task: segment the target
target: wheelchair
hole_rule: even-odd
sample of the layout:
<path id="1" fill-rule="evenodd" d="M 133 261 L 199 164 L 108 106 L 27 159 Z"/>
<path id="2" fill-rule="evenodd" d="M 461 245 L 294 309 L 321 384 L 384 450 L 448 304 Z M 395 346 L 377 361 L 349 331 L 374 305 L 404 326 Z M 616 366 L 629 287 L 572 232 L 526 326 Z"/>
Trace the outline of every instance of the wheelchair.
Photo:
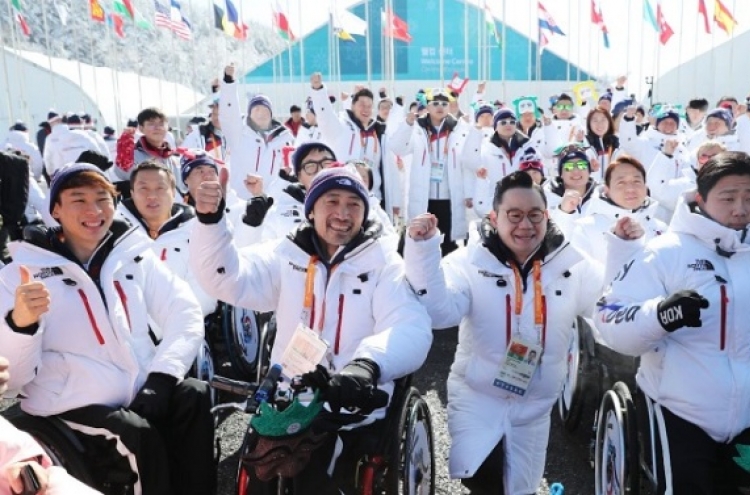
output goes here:
<path id="1" fill-rule="evenodd" d="M 430 411 L 426 402 L 411 384 L 411 377 L 405 377 L 397 381 L 383 425 L 386 433 L 374 441 L 374 451 L 360 459 L 354 477 L 358 492 L 363 495 L 387 495 L 410 494 L 435 495 L 435 467 L 433 430 Z M 222 405 L 214 409 L 231 407 L 252 414 L 258 412 L 257 391 L 267 380 L 253 384 L 235 381 L 216 376 L 211 384 L 219 389 L 247 398 L 244 403 Z M 251 452 L 251 427 L 249 426 L 241 447 L 236 478 L 235 490 L 236 495 L 252 495 L 253 468 L 243 461 Z M 279 472 L 276 477 L 276 489 L 278 494 L 293 495 L 293 490 Z"/>
<path id="2" fill-rule="evenodd" d="M 262 375 L 263 367 L 267 366 L 267 362 L 262 362 L 261 356 L 270 356 L 270 345 L 275 334 L 275 320 L 271 313 L 258 313 L 247 309 L 235 307 L 225 303 L 220 303 L 221 325 L 222 334 L 226 347 L 226 351 L 234 373 L 238 379 L 253 381 Z"/>
<path id="3" fill-rule="evenodd" d="M 63 467 L 73 477 L 107 495 L 135 495 L 135 485 L 137 481 L 137 474 L 133 473 L 126 458 L 118 455 L 112 445 L 106 445 L 100 440 L 74 431 L 61 418 L 33 416 L 23 412 L 18 404 L 9 409 L 6 418 L 17 428 L 30 434 L 39 444 L 55 465 Z"/>
<path id="4" fill-rule="evenodd" d="M 669 476 L 665 476 L 663 466 L 670 465 L 670 460 L 663 415 L 660 407 L 636 388 L 634 397 L 629 386 L 622 382 L 616 382 L 613 387 L 605 392 L 597 415 L 595 449 L 595 494 L 626 494 L 635 495 L 660 493 L 659 488 L 665 489 L 663 493 L 672 493 L 671 480 Z"/>

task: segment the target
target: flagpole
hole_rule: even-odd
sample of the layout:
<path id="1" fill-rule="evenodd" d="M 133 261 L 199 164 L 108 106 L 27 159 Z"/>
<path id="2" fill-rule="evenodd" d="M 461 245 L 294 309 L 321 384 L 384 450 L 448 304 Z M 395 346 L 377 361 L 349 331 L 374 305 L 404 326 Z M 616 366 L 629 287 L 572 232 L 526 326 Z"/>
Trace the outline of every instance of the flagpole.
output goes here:
<path id="1" fill-rule="evenodd" d="M 94 88 L 95 102 L 96 106 L 99 107 L 100 101 L 100 97 L 98 87 L 98 80 L 94 54 L 93 37 L 89 37 L 89 42 L 91 67 L 94 84 Z M 107 20 L 105 17 L 105 28 L 108 33 L 110 28 L 107 24 L 106 26 Z M 90 113 L 87 110 L 86 113 Z"/>
<path id="2" fill-rule="evenodd" d="M 193 82 L 192 88 L 197 80 L 195 54 L 195 49 L 190 49 L 191 78 Z M 198 106 L 198 92 L 193 91 L 193 113 L 197 115 L 199 111 Z M 189 12 L 190 18 L 194 20 L 198 18 L 194 14 L 192 4 L 190 4 Z M 208 23 L 209 27 L 209 32 L 213 36 L 215 36 L 215 32 L 211 28 L 210 15 Z M 240 2 L 240 26 L 243 22 L 242 17 L 242 2 Z M 205 84 L 205 81 L 200 81 L 201 87 L 203 87 L 202 84 Z M 211 96 L 212 100 L 213 96 Z"/>
<path id="3" fill-rule="evenodd" d="M 16 56 L 16 62 L 20 75 L 21 82 L 19 89 L 20 89 L 21 105 L 22 110 L 21 114 L 27 122 L 29 119 L 28 105 L 25 96 L 25 89 L 26 85 L 25 76 L 25 65 L 21 60 L 20 50 L 18 46 L 19 43 L 16 23 L 12 21 L 14 17 L 11 3 L 8 3 L 8 11 L 12 26 L 11 31 L 13 45 Z"/>
<path id="4" fill-rule="evenodd" d="M 7 51 L 5 48 L 4 36 L 2 32 L 2 26 L 0 23 L 0 49 L 2 52 L 2 60 L 5 83 L 6 88 L 7 96 L 6 102 L 8 107 L 8 111 L 9 125 L 11 125 L 15 122 L 11 94 L 9 75 L 7 59 Z"/>
<path id="5" fill-rule="evenodd" d="M 676 68 L 677 80 L 681 81 L 682 50 L 682 40 L 684 20 L 684 4 L 680 4 L 681 9 L 680 12 L 679 33 L 677 33 L 679 38 L 678 49 L 677 66 Z M 677 101 L 682 102 L 682 85 L 678 83 Z"/>
<path id="6" fill-rule="evenodd" d="M 463 20 L 464 26 L 463 30 L 464 36 L 464 71 L 465 77 L 470 77 L 469 70 L 469 44 L 468 40 L 469 32 L 468 4 L 469 2 L 464 1 L 464 7 Z"/>
<path id="7" fill-rule="evenodd" d="M 568 28 L 571 32 L 567 38 L 567 58 L 566 77 L 566 81 L 570 81 L 570 69 L 571 61 L 570 63 L 571 55 L 571 42 L 573 30 L 572 29 L 572 9 L 568 8 L 568 15 L 567 24 Z M 578 16 L 580 18 L 580 12 Z M 579 42 L 580 45 L 580 39 Z"/>
<path id="8" fill-rule="evenodd" d="M 302 21 L 303 16 L 302 11 L 302 0 L 297 0 L 297 4 L 299 19 L 299 29 L 298 34 L 299 38 L 300 68 L 300 82 L 303 83 L 305 82 L 305 65 L 304 44 L 305 34 L 303 31 L 304 27 Z"/>
<path id="9" fill-rule="evenodd" d="M 177 127 L 177 135 L 180 136 L 183 130 L 181 126 L 180 110 L 179 105 L 179 95 L 176 78 L 173 80 L 174 100 L 175 116 Z M 179 64 L 180 58 L 178 51 L 179 50 L 175 47 L 176 37 L 174 33 L 171 40 L 172 48 L 172 53 L 177 59 Z M 192 41 L 192 32 L 191 34 L 191 43 Z M 182 14 L 180 11 L 180 15 L 182 18 Z M 163 111 L 166 109 L 162 109 Z"/>
<path id="10" fill-rule="evenodd" d="M 365 13 L 366 30 L 365 34 L 366 54 L 366 74 L 369 87 L 372 83 L 371 56 L 371 40 L 370 36 L 371 32 L 370 21 L 370 4 L 369 0 L 364 1 Z"/>
<path id="11" fill-rule="evenodd" d="M 112 49 L 114 59 L 113 68 L 111 69 L 112 79 L 111 77 L 113 95 L 116 103 L 115 108 L 115 115 L 116 123 L 110 123 L 115 129 L 119 129 L 122 124 L 122 112 L 119 89 L 119 71 L 118 56 L 119 50 L 117 46 L 113 51 Z M 107 34 L 108 42 L 111 38 L 111 34 L 108 29 Z M 114 43 L 118 43 L 116 39 Z"/>
<path id="12" fill-rule="evenodd" d="M 639 54 L 640 54 L 639 58 L 640 62 L 639 67 L 640 65 L 640 73 L 642 78 L 647 76 L 644 70 L 644 40 L 645 34 L 644 32 L 645 20 L 643 17 L 643 7 L 641 7 L 641 13 L 640 17 L 641 21 L 640 26 L 640 37 L 639 35 L 640 43 Z"/>
<path id="13" fill-rule="evenodd" d="M 533 1 L 529 3 L 530 11 L 530 27 L 528 41 L 529 39 L 528 50 L 527 73 L 528 81 L 532 81 L 532 64 L 533 66 L 532 60 L 533 42 L 531 37 L 533 34 L 531 33 L 537 32 L 537 44 L 538 44 L 539 40 L 539 34 L 538 21 L 537 24 L 537 30 L 534 29 L 534 3 Z M 540 48 L 537 46 L 537 50 Z"/>
<path id="14" fill-rule="evenodd" d="M 501 61 L 502 96 L 504 102 L 507 98 L 506 73 L 506 55 L 507 51 L 506 34 L 506 0 L 502 0 L 502 22 L 501 45 L 500 49 Z"/>
<path id="15" fill-rule="evenodd" d="M 439 0 L 439 43 L 440 71 L 440 75 L 441 87 L 445 87 L 445 78 L 444 55 L 444 7 L 443 0 Z"/>
<path id="16" fill-rule="evenodd" d="M 392 35 L 390 38 L 389 45 L 390 58 L 391 70 L 390 89 L 392 92 L 395 85 L 396 73 L 395 41 Z M 388 0 L 390 6 L 391 18 L 395 15 L 393 8 L 393 0 Z M 393 23 L 391 20 L 391 24 Z"/>
<path id="17" fill-rule="evenodd" d="M 57 98 L 56 83 L 52 66 L 51 50 L 49 42 L 49 34 L 47 18 L 47 13 L 46 9 L 47 1 L 41 1 L 42 8 L 42 12 L 45 37 L 45 42 L 47 53 L 47 58 L 49 69 L 51 83 L 52 89 L 52 97 L 53 105 L 56 106 L 57 102 Z"/>
<path id="18" fill-rule="evenodd" d="M 693 60 L 695 61 L 698 55 L 699 39 L 699 34 L 701 29 L 700 22 L 701 24 L 700 15 L 696 19 L 696 35 L 694 38 L 695 43 L 694 44 Z M 693 89 L 692 94 L 697 96 L 698 78 L 698 63 L 693 63 Z M 708 15 L 706 11 L 706 17 L 704 22 L 707 22 L 707 17 Z"/>

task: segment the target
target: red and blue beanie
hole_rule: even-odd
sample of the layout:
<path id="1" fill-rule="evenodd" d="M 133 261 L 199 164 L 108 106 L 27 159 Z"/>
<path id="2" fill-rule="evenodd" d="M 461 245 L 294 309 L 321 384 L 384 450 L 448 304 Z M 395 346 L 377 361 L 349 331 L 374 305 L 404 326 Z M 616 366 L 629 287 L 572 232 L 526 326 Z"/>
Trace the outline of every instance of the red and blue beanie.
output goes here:
<path id="1" fill-rule="evenodd" d="M 106 180 L 109 181 L 109 180 L 101 169 L 93 164 L 85 163 L 71 163 L 61 168 L 53 175 L 49 191 L 49 212 L 51 214 L 58 199 L 62 186 L 73 177 L 83 172 L 88 171 L 95 172 L 100 175 Z"/>
<path id="2" fill-rule="evenodd" d="M 259 105 L 266 107 L 273 116 L 273 111 L 272 104 L 270 100 L 267 96 L 258 94 L 251 98 L 248 104 L 248 115 L 252 110 L 253 108 Z"/>
<path id="3" fill-rule="evenodd" d="M 493 129 L 496 129 L 497 125 L 500 120 L 506 119 L 510 119 L 517 120 L 515 112 L 509 108 L 501 108 L 494 113 L 493 120 Z"/>
<path id="4" fill-rule="evenodd" d="M 369 217 L 369 194 L 357 171 L 350 167 L 338 166 L 334 166 L 323 170 L 315 176 L 305 197 L 304 206 L 305 218 L 309 220 L 315 203 L 322 195 L 331 190 L 338 189 L 342 189 L 353 193 L 360 197 L 364 204 L 364 221 Z"/>

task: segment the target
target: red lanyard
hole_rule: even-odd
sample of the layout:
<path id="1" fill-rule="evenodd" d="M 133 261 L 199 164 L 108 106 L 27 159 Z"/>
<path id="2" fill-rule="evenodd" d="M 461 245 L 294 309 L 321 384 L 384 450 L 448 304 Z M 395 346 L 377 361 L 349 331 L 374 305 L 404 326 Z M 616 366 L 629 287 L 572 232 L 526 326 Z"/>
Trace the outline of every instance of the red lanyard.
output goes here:
<path id="1" fill-rule="evenodd" d="M 443 157 L 447 156 L 448 152 L 449 131 L 445 131 L 439 133 L 431 134 L 428 141 L 428 145 L 431 158 L 432 158 L 433 148 L 433 142 L 436 141 L 439 143 L 440 138 L 444 138 Z M 437 157 L 438 159 L 441 157 Z"/>
<path id="2" fill-rule="evenodd" d="M 315 304 L 314 285 L 316 270 L 316 264 L 318 260 L 318 256 L 312 255 L 308 263 L 305 284 L 305 291 L 303 305 L 303 315 L 309 315 L 309 321 L 308 326 L 312 329 L 315 323 Z M 322 314 L 318 324 L 318 331 L 322 333 L 325 320 L 325 295 L 321 306 L 322 310 Z M 331 267 L 329 277 L 333 274 L 335 266 Z"/>
<path id="3" fill-rule="evenodd" d="M 534 296 L 534 326 L 537 331 L 539 343 L 544 345 L 546 328 L 546 306 L 542 290 L 541 275 L 541 260 L 534 260 L 532 268 L 532 273 Z M 523 292 L 521 276 L 518 266 L 513 266 L 515 285 L 515 301 L 514 316 L 516 320 L 516 332 L 520 332 L 520 321 L 523 308 Z"/>

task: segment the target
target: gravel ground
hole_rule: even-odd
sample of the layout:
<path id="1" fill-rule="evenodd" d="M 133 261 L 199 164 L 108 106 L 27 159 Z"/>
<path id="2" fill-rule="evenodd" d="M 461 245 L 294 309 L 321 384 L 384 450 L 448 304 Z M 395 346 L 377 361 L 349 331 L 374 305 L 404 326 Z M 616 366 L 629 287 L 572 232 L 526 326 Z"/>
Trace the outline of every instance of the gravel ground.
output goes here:
<path id="1" fill-rule="evenodd" d="M 437 484 L 436 495 L 453 495 L 469 493 L 459 483 L 448 478 L 447 464 L 449 439 L 446 427 L 446 380 L 455 349 L 457 333 L 454 329 L 436 332 L 434 343 L 426 363 L 415 377 L 414 384 L 425 396 L 431 409 L 435 434 L 437 473 Z M 575 433 L 571 434 L 564 431 L 560 424 L 556 411 L 553 411 L 552 424 L 545 476 L 545 480 L 539 490 L 539 495 L 548 493 L 546 480 L 563 483 L 566 495 L 593 495 L 593 472 L 588 463 L 588 446 L 590 430 L 590 418 L 593 418 L 594 405 L 589 403 L 584 411 L 584 420 Z M 219 467 L 219 495 L 233 494 L 237 460 L 237 453 L 246 425 L 245 415 L 235 413 L 222 423 L 218 430 L 222 448 L 222 457 Z M 5 400 L 0 402 L 0 412 L 10 406 L 13 401 Z"/>

